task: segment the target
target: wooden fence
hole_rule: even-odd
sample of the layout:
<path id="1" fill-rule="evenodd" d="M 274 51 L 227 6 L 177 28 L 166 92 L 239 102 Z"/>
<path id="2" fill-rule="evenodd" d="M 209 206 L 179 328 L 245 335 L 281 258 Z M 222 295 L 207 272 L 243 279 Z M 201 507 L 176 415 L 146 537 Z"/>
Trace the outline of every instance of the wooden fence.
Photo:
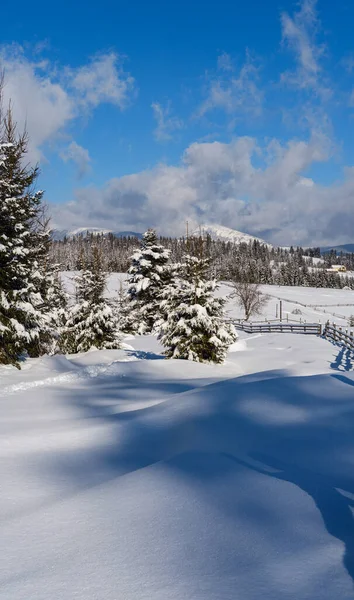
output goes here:
<path id="1" fill-rule="evenodd" d="M 311 308 L 315 311 L 321 313 L 325 313 L 333 317 L 347 320 L 348 316 L 329 311 L 323 307 L 348 306 L 353 306 L 353 303 L 349 304 L 324 305 L 314 304 L 309 304 L 294 300 L 278 296 L 273 294 L 268 293 L 266 294 L 272 298 L 286 302 L 290 304 L 295 304 L 307 308 Z"/>
<path id="2" fill-rule="evenodd" d="M 248 333 L 298 333 L 312 335 L 321 335 L 322 331 L 322 326 L 317 323 L 302 323 L 280 322 L 255 323 L 253 322 L 238 322 L 234 320 L 233 323 L 236 329 L 240 329 Z"/>
<path id="3" fill-rule="evenodd" d="M 248 333 L 294 333 L 321 336 L 326 339 L 340 345 L 344 346 L 353 353 L 354 351 L 354 332 L 337 325 L 334 323 L 330 324 L 329 321 L 323 326 L 317 323 L 271 322 L 249 322 L 237 320 L 231 320 L 236 329 L 242 330 Z"/>
<path id="4" fill-rule="evenodd" d="M 345 346 L 348 350 L 354 351 L 354 336 L 353 332 L 336 325 L 335 323 L 330 324 L 328 320 L 323 329 L 323 337 L 333 342 Z"/>

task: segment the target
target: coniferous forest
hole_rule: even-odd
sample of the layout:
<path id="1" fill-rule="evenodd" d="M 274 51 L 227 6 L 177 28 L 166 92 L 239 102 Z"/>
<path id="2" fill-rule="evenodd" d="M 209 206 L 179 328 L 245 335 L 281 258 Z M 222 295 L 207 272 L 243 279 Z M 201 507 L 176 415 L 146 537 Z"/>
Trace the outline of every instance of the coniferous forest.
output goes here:
<path id="1" fill-rule="evenodd" d="M 227 280 L 230 276 L 242 282 L 296 286 L 340 288 L 347 287 L 354 289 L 354 279 L 350 276 L 326 271 L 334 264 L 343 264 L 348 271 L 354 271 L 354 254 L 338 254 L 334 251 L 321 255 L 320 248 L 272 248 L 260 243 L 256 240 L 248 244 L 244 243 L 238 244 L 213 239 L 207 235 L 202 238 L 203 254 L 210 262 L 210 271 L 212 276 L 220 280 Z M 80 235 L 60 241 L 53 241 L 50 250 L 50 257 L 53 264 L 60 264 L 63 270 L 72 271 L 80 270 L 83 257 L 90 261 L 94 247 L 99 247 L 102 253 L 103 267 L 107 272 L 128 272 L 132 254 L 139 244 L 139 240 L 134 237 L 116 237 L 112 234 L 101 235 L 93 234 Z M 160 237 L 158 242 L 170 251 L 170 258 L 173 263 L 179 263 L 186 252 L 193 254 L 200 251 L 200 238 L 174 238 Z"/>

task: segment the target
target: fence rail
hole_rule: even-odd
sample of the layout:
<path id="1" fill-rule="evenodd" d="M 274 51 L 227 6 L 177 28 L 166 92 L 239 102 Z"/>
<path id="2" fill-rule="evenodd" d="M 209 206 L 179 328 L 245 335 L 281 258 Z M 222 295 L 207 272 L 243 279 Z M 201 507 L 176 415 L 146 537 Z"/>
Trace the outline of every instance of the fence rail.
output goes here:
<path id="1" fill-rule="evenodd" d="M 250 333 L 294 333 L 320 336 L 332 342 L 346 347 L 349 351 L 354 353 L 354 332 L 337 325 L 328 321 L 324 326 L 318 323 L 270 322 L 248 322 L 234 319 L 230 319 L 235 328 Z"/>
<path id="2" fill-rule="evenodd" d="M 311 304 L 305 303 L 295 300 L 278 296 L 270 293 L 266 293 L 269 297 L 286 302 L 290 304 L 295 304 L 307 308 L 311 308 L 315 311 L 321 313 L 325 313 L 333 317 L 342 319 L 347 321 L 348 316 L 329 311 L 323 307 L 348 306 L 353 306 L 353 303 L 349 304 L 340 304 L 332 305 L 328 304 L 324 305 L 316 304 Z"/>
<path id="3" fill-rule="evenodd" d="M 354 336 L 353 331 L 349 331 L 339 326 L 339 327 L 334 323 L 331 324 L 327 322 L 323 330 L 323 337 L 329 340 L 344 346 L 349 350 L 354 351 Z"/>
<path id="4" fill-rule="evenodd" d="M 311 335 L 321 335 L 321 325 L 317 323 L 306 323 L 276 322 L 278 323 L 270 322 L 264 323 L 244 322 L 238 322 L 234 320 L 233 323 L 236 329 L 240 329 L 248 333 L 299 333 Z"/>

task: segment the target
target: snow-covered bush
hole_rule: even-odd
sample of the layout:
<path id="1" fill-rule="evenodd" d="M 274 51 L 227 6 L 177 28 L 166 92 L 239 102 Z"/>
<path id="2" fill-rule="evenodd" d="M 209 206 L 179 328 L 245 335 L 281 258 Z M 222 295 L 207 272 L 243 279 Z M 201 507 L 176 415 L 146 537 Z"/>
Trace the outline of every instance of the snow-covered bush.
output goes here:
<path id="1" fill-rule="evenodd" d="M 150 228 L 144 235 L 141 244 L 141 248 L 134 253 L 132 257 L 132 263 L 129 270 L 128 287 L 128 297 L 130 305 L 130 314 L 127 323 L 127 331 L 136 332 L 142 334 L 153 332 L 156 324 L 161 317 L 160 305 L 162 289 L 168 282 L 170 278 L 170 269 L 168 264 L 170 252 L 158 243 L 156 232 Z"/>
<path id="2" fill-rule="evenodd" d="M 348 320 L 348 326 L 353 327 L 354 327 L 354 315 L 350 315 L 349 319 Z"/>
<path id="3" fill-rule="evenodd" d="M 161 306 L 162 318 L 159 327 L 159 338 L 162 344 L 166 349 L 165 353 L 167 357 L 205 362 L 222 363 L 225 358 L 228 348 L 238 338 L 235 329 L 232 325 L 225 322 L 224 313 L 225 299 L 217 298 L 214 293 L 217 287 L 216 281 L 207 279 L 206 274 L 209 268 L 209 262 L 205 259 L 188 256 L 185 259 L 185 263 L 179 267 L 173 280 L 163 289 Z"/>

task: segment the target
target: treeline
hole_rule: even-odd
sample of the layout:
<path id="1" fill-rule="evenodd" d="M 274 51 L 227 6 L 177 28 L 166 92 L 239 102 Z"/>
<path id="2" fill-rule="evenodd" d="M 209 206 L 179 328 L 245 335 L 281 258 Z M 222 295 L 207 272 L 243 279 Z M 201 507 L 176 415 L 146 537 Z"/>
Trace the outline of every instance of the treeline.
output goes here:
<path id="1" fill-rule="evenodd" d="M 176 263 L 181 262 L 184 255 L 188 253 L 200 255 L 201 244 L 203 256 L 210 261 L 211 275 L 222 280 L 227 280 L 232 276 L 241 282 L 295 286 L 340 288 L 347 287 L 354 289 L 354 279 L 348 276 L 327 272 L 328 268 L 337 263 L 344 264 L 348 270 L 354 270 L 354 254 L 338 256 L 335 251 L 321 256 L 319 248 L 308 249 L 298 248 L 271 248 L 255 240 L 249 244 L 243 243 L 239 244 L 213 239 L 207 234 L 204 238 L 176 238 L 160 237 L 158 242 L 170 251 L 171 260 Z M 94 247 L 98 247 L 103 257 L 104 269 L 108 272 L 126 272 L 129 267 L 132 253 L 139 245 L 139 240 L 134 237 L 116 237 L 112 234 L 104 235 L 89 234 L 52 242 L 50 253 L 52 263 L 61 265 L 63 270 L 74 271 L 80 270 L 83 264 L 91 260 Z M 321 258 L 320 264 L 317 258 Z"/>

